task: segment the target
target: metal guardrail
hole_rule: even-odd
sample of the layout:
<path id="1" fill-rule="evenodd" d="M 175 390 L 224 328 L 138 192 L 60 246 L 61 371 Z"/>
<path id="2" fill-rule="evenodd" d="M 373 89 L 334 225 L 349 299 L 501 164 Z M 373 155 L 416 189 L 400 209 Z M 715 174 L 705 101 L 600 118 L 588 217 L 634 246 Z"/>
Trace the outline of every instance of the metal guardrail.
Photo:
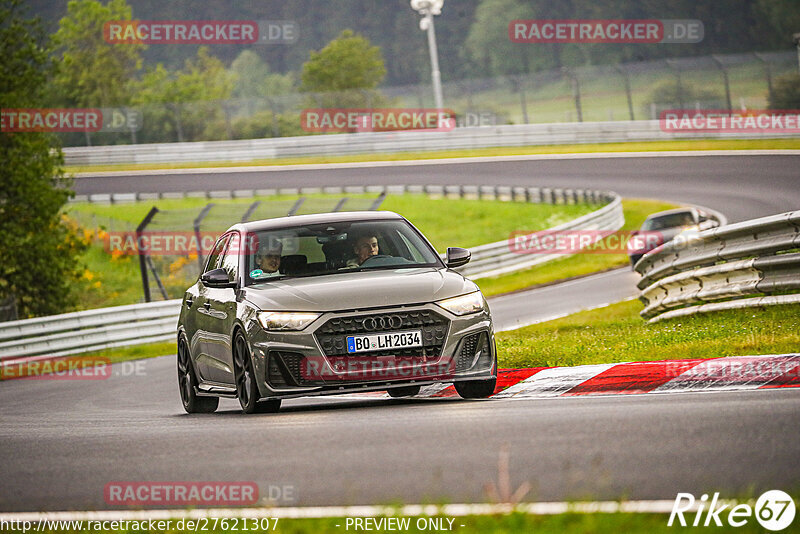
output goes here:
<path id="1" fill-rule="evenodd" d="M 800 283 L 800 216 L 799 210 L 707 230 L 688 240 L 670 242 L 647 254 L 634 267 L 643 277 L 638 284 L 645 307 L 641 315 L 652 322 L 699 313 L 719 310 L 800 302 Z"/>
<path id="2" fill-rule="evenodd" d="M 171 340 L 175 335 L 181 299 L 105 308 L 10 322 L 0 323 L 0 361 L 7 362 L 22 358 L 27 360 L 44 359 L 113 347 Z M 553 228 L 562 229 L 617 230 L 624 222 L 620 197 L 615 193 L 605 191 L 570 189 L 498 186 L 420 185 L 401 185 L 397 186 L 365 186 L 326 188 L 321 192 L 344 193 L 384 192 L 388 194 L 416 193 L 455 198 L 469 198 L 555 204 L 606 203 L 600 209 Z M 510 251 L 508 240 L 472 248 L 472 261 L 458 271 L 473 278 L 495 275 L 526 268 L 561 256 L 553 254 L 517 254 Z M 273 194 L 297 194 L 308 190 L 280 189 Z M 114 197 L 108 196 L 93 201 L 111 201 Z"/>
<path id="3" fill-rule="evenodd" d="M 234 162 L 305 156 L 429 151 L 512 146 L 572 144 L 719 138 L 730 139 L 764 138 L 765 134 L 754 132 L 664 132 L 657 120 L 531 124 L 456 128 L 448 132 L 425 132 L 405 131 L 305 136 L 227 141 L 218 141 L 83 147 L 68 147 L 63 149 L 66 165 L 90 165 L 229 161 Z M 793 132 L 778 134 L 770 132 L 769 137 L 797 137 Z"/>

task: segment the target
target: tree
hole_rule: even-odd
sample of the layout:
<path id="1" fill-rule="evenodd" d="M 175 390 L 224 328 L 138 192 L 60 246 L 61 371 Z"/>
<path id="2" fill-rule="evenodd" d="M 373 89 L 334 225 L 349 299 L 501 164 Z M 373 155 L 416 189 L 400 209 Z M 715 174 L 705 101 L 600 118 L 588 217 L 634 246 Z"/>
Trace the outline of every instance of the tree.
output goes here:
<path id="1" fill-rule="evenodd" d="M 222 139 L 227 137 L 224 113 L 219 102 L 230 98 L 234 82 L 233 77 L 219 59 L 210 54 L 207 47 L 201 45 L 196 57 L 187 59 L 182 70 L 171 72 L 160 63 L 153 69 L 148 70 L 139 81 L 132 83 L 133 94 L 132 104 L 143 106 L 143 123 L 147 126 L 141 135 L 142 142 L 160 142 Z"/>
<path id="2" fill-rule="evenodd" d="M 250 50 L 243 50 L 232 63 L 230 69 L 234 82 L 234 86 L 232 95 L 236 98 L 267 98 L 290 93 L 295 85 L 291 74 L 283 75 L 271 72 L 269 66 L 254 52 Z"/>
<path id="3" fill-rule="evenodd" d="M 82 271 L 78 264 L 78 258 L 84 247 L 62 222 L 60 211 L 71 194 L 62 168 L 63 156 L 60 149 L 52 150 L 55 139 L 52 134 L 33 132 L 24 133 L 3 131 L 0 136 L 0 228 L 0 299 L 14 297 L 19 315 L 25 317 L 63 312 L 73 304 L 75 295 L 71 289 Z M 18 13 L 22 0 L 11 0 L 0 6 L 0 108 L 5 109 L 42 107 L 48 77 L 54 72 L 49 48 L 39 21 L 24 20 Z"/>
<path id="4" fill-rule="evenodd" d="M 781 110 L 793 110 L 800 109 L 800 75 L 797 73 L 789 73 L 777 78 L 774 86 L 773 93 L 769 101 L 769 105 L 770 109 Z"/>
<path id="5" fill-rule="evenodd" d="M 112 0 L 105 6 L 97 0 L 71 0 L 68 4 L 68 14 L 59 22 L 59 28 L 53 38 L 56 49 L 64 58 L 58 64 L 55 80 L 63 105 L 83 107 L 110 107 L 127 105 L 130 101 L 129 84 L 141 67 L 141 52 L 146 45 L 132 43 L 110 44 L 104 41 L 103 28 L 106 22 L 117 20 L 132 20 L 132 10 L 125 0 Z"/>
<path id="6" fill-rule="evenodd" d="M 309 60 L 303 65 L 301 76 L 301 92 L 332 93 L 318 98 L 316 102 L 319 107 L 370 107 L 382 102 L 382 98 L 376 88 L 384 78 L 386 71 L 380 48 L 371 44 L 368 39 L 355 34 L 350 30 L 345 30 L 319 52 L 311 51 Z"/>

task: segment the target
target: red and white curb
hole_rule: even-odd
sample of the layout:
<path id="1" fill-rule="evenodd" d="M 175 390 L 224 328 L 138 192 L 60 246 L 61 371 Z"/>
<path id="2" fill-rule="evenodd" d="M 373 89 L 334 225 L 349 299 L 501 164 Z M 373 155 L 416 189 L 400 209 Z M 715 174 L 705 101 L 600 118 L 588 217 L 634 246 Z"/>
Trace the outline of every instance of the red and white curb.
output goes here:
<path id="1" fill-rule="evenodd" d="M 800 387 L 800 354 L 787 354 L 679 360 L 669 360 L 576 366 L 572 367 L 543 367 L 519 369 L 499 369 L 496 389 L 492 399 L 521 399 L 582 396 L 646 394 L 746 390 Z M 423 388 L 415 398 L 456 397 L 457 393 L 451 384 L 434 384 Z M 346 396 L 352 398 L 389 398 L 388 394 L 381 392 L 366 392 Z"/>

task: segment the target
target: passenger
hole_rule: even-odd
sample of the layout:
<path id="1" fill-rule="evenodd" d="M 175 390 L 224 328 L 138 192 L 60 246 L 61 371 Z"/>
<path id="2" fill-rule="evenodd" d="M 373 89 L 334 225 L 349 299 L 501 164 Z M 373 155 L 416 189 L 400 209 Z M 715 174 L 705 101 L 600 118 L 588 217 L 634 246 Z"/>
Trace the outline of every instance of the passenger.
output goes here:
<path id="1" fill-rule="evenodd" d="M 278 272 L 281 262 L 282 246 L 281 242 L 276 240 L 270 242 L 261 246 L 256 254 L 255 259 L 257 267 L 265 273 L 273 273 Z"/>

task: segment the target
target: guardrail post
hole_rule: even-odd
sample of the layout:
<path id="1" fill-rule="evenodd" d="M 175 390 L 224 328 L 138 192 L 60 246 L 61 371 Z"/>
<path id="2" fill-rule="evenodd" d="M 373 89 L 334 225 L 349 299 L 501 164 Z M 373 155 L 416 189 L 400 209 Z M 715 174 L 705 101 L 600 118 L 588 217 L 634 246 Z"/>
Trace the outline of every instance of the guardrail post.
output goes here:
<path id="1" fill-rule="evenodd" d="M 378 210 L 378 209 L 385 199 L 386 197 L 386 190 L 385 190 L 380 193 L 380 194 L 373 202 L 369 209 L 369 211 L 374 211 Z"/>
<path id="2" fill-rule="evenodd" d="M 147 226 L 152 220 L 155 215 L 159 210 L 154 205 L 148 213 L 140 223 L 136 230 L 136 245 L 139 258 L 139 263 L 142 280 L 143 290 L 145 302 L 151 302 L 151 298 L 148 278 L 145 254 L 147 253 L 140 248 L 141 242 L 141 236 Z"/>

